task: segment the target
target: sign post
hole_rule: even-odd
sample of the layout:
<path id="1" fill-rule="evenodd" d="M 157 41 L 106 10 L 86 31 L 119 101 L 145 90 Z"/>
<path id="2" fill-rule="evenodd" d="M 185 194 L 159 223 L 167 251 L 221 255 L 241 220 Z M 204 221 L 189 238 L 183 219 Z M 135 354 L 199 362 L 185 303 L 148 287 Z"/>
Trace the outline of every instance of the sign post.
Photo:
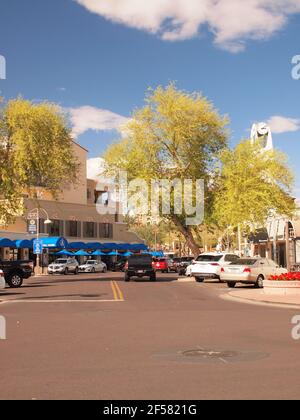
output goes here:
<path id="1" fill-rule="evenodd" d="M 35 241 L 34 239 L 33 246 L 33 253 L 36 255 L 41 255 L 43 252 L 43 241 L 40 239 L 36 239 Z"/>

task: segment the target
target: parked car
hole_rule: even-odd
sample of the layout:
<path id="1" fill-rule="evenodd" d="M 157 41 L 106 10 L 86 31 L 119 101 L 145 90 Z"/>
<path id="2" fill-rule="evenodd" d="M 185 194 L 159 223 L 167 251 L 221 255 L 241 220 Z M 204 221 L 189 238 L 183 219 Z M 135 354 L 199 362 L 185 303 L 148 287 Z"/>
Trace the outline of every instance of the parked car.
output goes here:
<path id="1" fill-rule="evenodd" d="M 105 273 L 107 272 L 107 267 L 105 263 L 101 261 L 95 260 L 89 260 L 85 262 L 85 264 L 79 266 L 79 271 L 81 272 L 90 273 L 94 273 L 98 272 Z"/>
<path id="2" fill-rule="evenodd" d="M 197 282 L 202 282 L 206 279 L 216 279 L 221 281 L 221 269 L 226 266 L 238 260 L 239 258 L 236 254 L 230 253 L 202 253 L 197 259 L 193 261 L 191 269 L 191 276 L 195 277 Z"/>
<path id="3" fill-rule="evenodd" d="M 168 272 L 178 273 L 177 272 L 177 263 L 175 258 L 173 259 L 169 259 L 167 260 L 168 266 Z"/>
<path id="4" fill-rule="evenodd" d="M 48 273 L 51 274 L 62 274 L 66 275 L 72 273 L 76 274 L 77 275 L 79 271 L 79 265 L 78 261 L 74 258 L 59 258 L 53 263 L 48 266 Z"/>
<path id="5" fill-rule="evenodd" d="M 252 284 L 258 288 L 263 288 L 263 283 L 265 279 L 267 279 L 272 275 L 280 275 L 288 272 L 288 270 L 281 268 L 273 261 L 269 259 L 263 258 L 249 258 L 237 260 L 228 266 L 222 267 L 221 272 L 221 280 L 227 283 L 229 288 L 234 288 L 237 283 L 248 284 Z"/>
<path id="6" fill-rule="evenodd" d="M 32 261 L 6 261 L 2 260 L 4 261 L 0 261 L 0 270 L 3 271 L 5 280 L 10 288 L 18 288 L 22 286 L 24 278 L 25 280 L 32 276 L 33 272 L 34 266 Z"/>
<path id="7" fill-rule="evenodd" d="M 185 275 L 186 275 L 187 268 L 189 267 L 194 259 L 194 257 L 180 257 L 176 258 L 175 257 L 174 261 L 176 265 L 176 271 L 180 276 Z"/>
<path id="8" fill-rule="evenodd" d="M 171 271 L 170 264 L 171 264 L 169 259 L 167 258 L 155 258 L 154 261 L 153 265 L 156 271 L 159 271 L 163 273 L 168 273 Z"/>
<path id="9" fill-rule="evenodd" d="M 156 272 L 153 266 L 152 256 L 148 255 L 137 255 L 129 257 L 129 258 L 125 266 L 125 282 L 129 282 L 132 277 L 139 277 L 137 278 L 149 277 L 150 281 L 156 281 Z"/>
<path id="10" fill-rule="evenodd" d="M 124 272 L 126 263 L 128 261 L 125 259 L 121 260 L 120 260 L 116 262 L 112 265 L 112 271 L 115 272 Z"/>
<path id="11" fill-rule="evenodd" d="M 0 271 L 0 289 L 5 289 L 6 285 L 5 279 L 4 277 L 4 273 L 1 269 Z"/>
<path id="12" fill-rule="evenodd" d="M 191 264 L 189 265 L 188 265 L 185 272 L 185 276 L 187 277 L 191 277 L 192 275 L 192 269 L 193 265 Z"/>

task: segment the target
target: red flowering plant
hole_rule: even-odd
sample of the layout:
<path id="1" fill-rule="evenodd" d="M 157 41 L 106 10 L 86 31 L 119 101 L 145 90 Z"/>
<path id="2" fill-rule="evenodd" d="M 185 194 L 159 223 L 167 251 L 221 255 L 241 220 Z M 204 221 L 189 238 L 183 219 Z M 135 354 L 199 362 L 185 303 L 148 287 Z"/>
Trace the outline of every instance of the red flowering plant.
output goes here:
<path id="1" fill-rule="evenodd" d="M 271 276 L 270 276 L 269 280 L 274 281 L 300 281 L 300 272 L 290 272 L 288 273 L 279 275 Z"/>

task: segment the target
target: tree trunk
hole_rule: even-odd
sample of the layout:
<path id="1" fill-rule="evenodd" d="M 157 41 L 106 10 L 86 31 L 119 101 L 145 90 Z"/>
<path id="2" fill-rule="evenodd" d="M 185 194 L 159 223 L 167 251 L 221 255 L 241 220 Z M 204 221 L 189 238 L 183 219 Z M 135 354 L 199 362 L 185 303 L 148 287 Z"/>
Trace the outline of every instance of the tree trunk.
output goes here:
<path id="1" fill-rule="evenodd" d="M 183 235 L 186 240 L 188 246 L 192 252 L 195 257 L 197 257 L 200 253 L 200 249 L 193 235 L 192 228 L 189 226 L 185 226 L 181 221 L 176 215 L 171 215 L 171 219 L 175 225 Z"/>

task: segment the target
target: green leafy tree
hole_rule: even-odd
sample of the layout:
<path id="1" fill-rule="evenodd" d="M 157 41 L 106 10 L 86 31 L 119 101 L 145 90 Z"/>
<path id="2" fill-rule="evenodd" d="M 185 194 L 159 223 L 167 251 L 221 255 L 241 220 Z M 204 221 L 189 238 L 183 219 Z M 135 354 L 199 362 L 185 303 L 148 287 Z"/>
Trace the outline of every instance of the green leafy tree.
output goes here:
<path id="1" fill-rule="evenodd" d="M 211 173 L 215 164 L 216 155 L 227 145 L 227 119 L 220 116 L 209 101 L 198 93 L 190 94 L 179 90 L 172 84 L 164 88 L 159 86 L 155 91 L 150 90 L 146 97 L 146 105 L 142 108 L 135 111 L 130 121 L 124 129 L 125 137 L 122 141 L 111 146 L 106 152 L 104 157 L 107 163 L 108 174 L 115 174 L 117 170 L 127 171 L 129 180 L 139 178 L 151 183 L 151 180 L 167 179 L 171 181 L 177 179 L 181 180 L 188 179 L 195 181 L 202 178 L 207 186 L 211 180 Z M 200 250 L 192 226 L 186 225 L 186 214 L 178 215 L 171 208 L 171 214 L 165 217 L 174 223 L 176 227 L 185 238 L 189 246 L 196 256 Z"/>
<path id="2" fill-rule="evenodd" d="M 25 210 L 22 195 L 37 186 L 49 191 L 55 197 L 64 185 L 76 182 L 76 177 L 79 165 L 72 151 L 72 138 L 64 114 L 58 106 L 48 103 L 35 104 L 20 98 L 2 104 L 0 115 L 0 216 L 2 224 L 10 223 Z"/>
<path id="3" fill-rule="evenodd" d="M 264 226 L 269 216 L 276 214 L 285 215 L 290 218 L 295 210 L 295 203 L 291 194 L 294 177 L 287 165 L 287 159 L 284 154 L 275 150 L 264 152 L 259 141 L 253 144 L 248 140 L 240 143 L 232 150 L 224 150 L 221 154 L 221 164 L 219 176 L 217 183 L 218 187 L 215 194 L 214 215 L 216 221 L 219 226 L 225 229 L 234 230 L 239 226 L 246 232 L 257 227 Z"/>

